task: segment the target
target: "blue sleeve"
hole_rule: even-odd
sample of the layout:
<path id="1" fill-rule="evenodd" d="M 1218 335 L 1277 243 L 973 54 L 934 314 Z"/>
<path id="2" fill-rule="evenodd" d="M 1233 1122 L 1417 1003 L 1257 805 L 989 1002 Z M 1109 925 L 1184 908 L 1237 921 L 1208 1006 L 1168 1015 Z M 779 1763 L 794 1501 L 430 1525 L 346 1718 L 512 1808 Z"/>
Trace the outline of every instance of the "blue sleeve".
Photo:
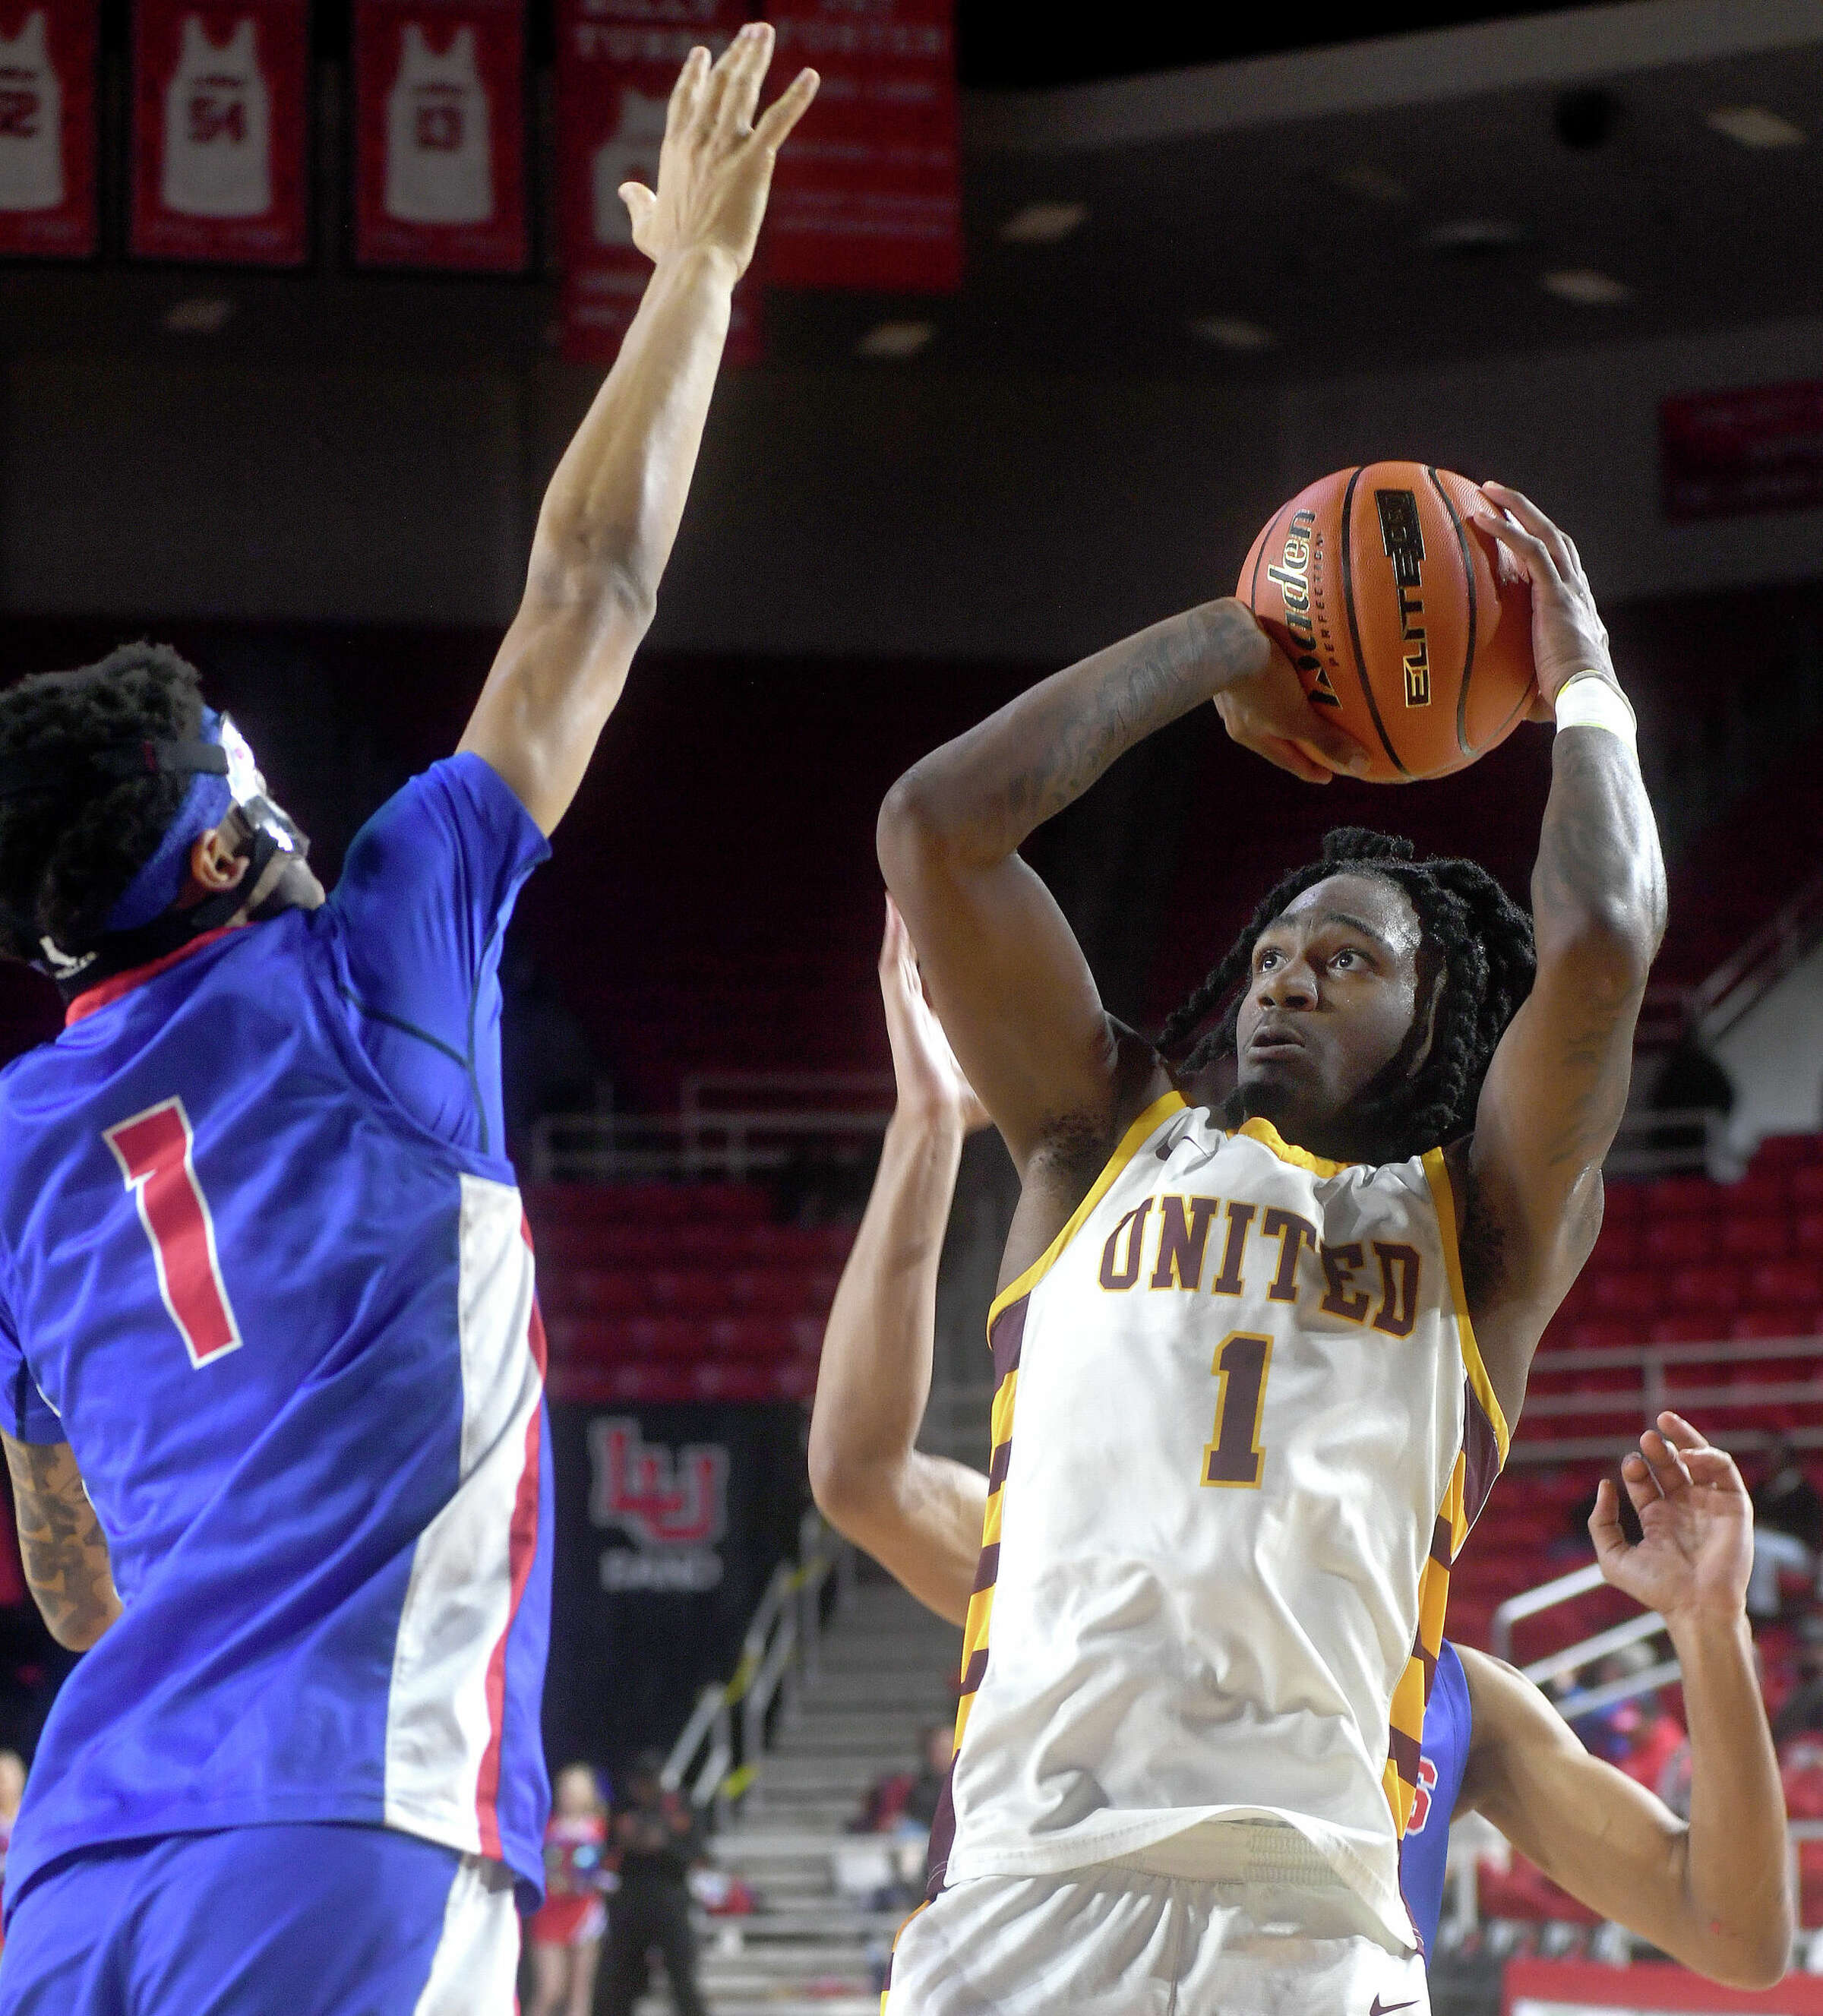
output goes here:
<path id="1" fill-rule="evenodd" d="M 0 1298 L 0 1426 L 17 1442 L 40 1445 L 57 1444 L 67 1440 L 60 1418 L 44 1399 L 27 1362 L 10 1310 L 3 1298 Z"/>
<path id="2" fill-rule="evenodd" d="M 549 844 L 510 787 L 482 758 L 464 754 L 440 762 L 405 785 L 362 828 L 349 848 L 342 876 L 326 908 L 340 944 L 346 1002 L 365 1048 L 395 1093 L 421 1121 L 456 1144 L 496 1156 L 504 1154 L 500 1093 L 499 963 L 502 937 L 523 881 L 549 855 Z"/>

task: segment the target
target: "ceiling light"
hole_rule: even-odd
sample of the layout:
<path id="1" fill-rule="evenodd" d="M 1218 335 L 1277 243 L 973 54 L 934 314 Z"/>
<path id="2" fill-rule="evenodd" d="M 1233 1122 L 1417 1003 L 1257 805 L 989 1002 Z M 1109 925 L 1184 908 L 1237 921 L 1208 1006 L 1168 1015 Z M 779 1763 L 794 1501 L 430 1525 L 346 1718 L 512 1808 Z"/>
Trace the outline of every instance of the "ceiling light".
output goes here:
<path id="1" fill-rule="evenodd" d="M 856 346 L 856 354 L 866 358 L 902 360 L 913 357 L 925 347 L 935 334 L 935 325 L 928 322 L 891 321 L 878 324 L 863 337 Z"/>
<path id="2" fill-rule="evenodd" d="M 1622 304 L 1634 299 L 1634 291 L 1630 286 L 1594 268 L 1579 268 L 1551 272 L 1541 275 L 1540 284 L 1556 297 L 1581 305 L 1605 306 Z"/>
<path id="3" fill-rule="evenodd" d="M 1720 107 L 1706 114 L 1706 124 L 1713 130 L 1746 147 L 1764 149 L 1804 145 L 1807 136 L 1803 130 L 1785 117 L 1761 106 Z"/>
<path id="4" fill-rule="evenodd" d="M 1087 206 L 1079 201 L 1034 202 L 1017 212 L 1001 225 L 1000 235 L 1004 241 L 1019 243 L 1053 243 L 1068 236 L 1082 225 L 1088 215 Z"/>
<path id="5" fill-rule="evenodd" d="M 167 308 L 161 318 L 161 326 L 170 333 L 214 334 L 220 331 L 235 312 L 235 304 L 227 297 L 199 297 L 184 299 Z"/>
<path id="6" fill-rule="evenodd" d="M 1273 331 L 1251 321 L 1237 317 L 1218 316 L 1194 319 L 1190 325 L 1193 333 L 1202 340 L 1230 351 L 1240 352 L 1256 352 L 1270 347 L 1276 340 Z"/>
<path id="7" fill-rule="evenodd" d="M 1522 226 L 1509 220 L 1481 218 L 1471 218 L 1451 221 L 1436 225 L 1424 234 L 1424 243 L 1434 253 L 1446 258 L 1468 259 L 1505 252 L 1524 242 L 1526 234 Z"/>
<path id="8" fill-rule="evenodd" d="M 1337 172 L 1333 178 L 1338 187 L 1364 199 L 1388 207 L 1407 201 L 1409 193 L 1404 184 L 1391 175 L 1368 164 L 1359 164 Z"/>

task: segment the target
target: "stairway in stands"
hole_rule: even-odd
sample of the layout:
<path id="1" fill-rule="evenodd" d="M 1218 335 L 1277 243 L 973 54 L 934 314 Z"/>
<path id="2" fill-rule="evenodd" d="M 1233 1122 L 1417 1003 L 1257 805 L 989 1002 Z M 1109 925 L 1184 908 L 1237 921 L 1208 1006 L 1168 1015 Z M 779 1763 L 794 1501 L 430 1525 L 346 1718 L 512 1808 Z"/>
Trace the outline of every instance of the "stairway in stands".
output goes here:
<path id="1" fill-rule="evenodd" d="M 905 1911 L 870 1911 L 837 1892 L 832 1856 L 837 1847 L 855 1841 L 845 1831 L 877 1779 L 916 1766 L 921 1730 L 953 1715 L 961 1636 L 883 1577 L 859 1580 L 851 1605 L 825 1635 L 817 1678 L 800 1694 L 737 1819 L 712 1843 L 715 1862 L 751 1887 L 759 1906 L 752 1916 L 706 1921 L 702 1985 L 714 2016 L 872 2016 L 879 2005 L 870 1984 L 872 1964 L 887 1953 Z M 658 2016 L 670 2006 L 662 1992 L 641 2003 L 641 2016 Z"/>

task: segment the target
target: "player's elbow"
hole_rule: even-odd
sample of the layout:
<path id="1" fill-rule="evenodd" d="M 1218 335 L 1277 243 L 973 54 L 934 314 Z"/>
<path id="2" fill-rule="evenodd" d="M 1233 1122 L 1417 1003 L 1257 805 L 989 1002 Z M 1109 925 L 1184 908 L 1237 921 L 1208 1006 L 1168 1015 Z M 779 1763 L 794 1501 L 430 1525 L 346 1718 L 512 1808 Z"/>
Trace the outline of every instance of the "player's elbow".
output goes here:
<path id="1" fill-rule="evenodd" d="M 877 851 L 883 876 L 896 895 L 927 878 L 965 866 L 979 854 L 979 820 L 967 794 L 947 772 L 941 750 L 903 773 L 885 795 L 877 822 Z"/>
<path id="2" fill-rule="evenodd" d="M 883 1465 L 870 1461 L 842 1447 L 835 1435 L 820 1431 L 813 1419 L 808 1452 L 808 1466 L 812 1498 L 818 1510 L 831 1527 L 850 1540 L 862 1541 L 870 1528 L 887 1490 Z"/>
<path id="3" fill-rule="evenodd" d="M 1538 958 L 1540 970 L 1553 970 L 1574 979 L 1580 994 L 1590 1003 L 1618 1009 L 1636 1001 L 1643 994 L 1663 929 L 1663 909 L 1643 898 L 1617 895 L 1578 905 L 1573 913 L 1549 920 L 1540 915 L 1538 934 Z"/>

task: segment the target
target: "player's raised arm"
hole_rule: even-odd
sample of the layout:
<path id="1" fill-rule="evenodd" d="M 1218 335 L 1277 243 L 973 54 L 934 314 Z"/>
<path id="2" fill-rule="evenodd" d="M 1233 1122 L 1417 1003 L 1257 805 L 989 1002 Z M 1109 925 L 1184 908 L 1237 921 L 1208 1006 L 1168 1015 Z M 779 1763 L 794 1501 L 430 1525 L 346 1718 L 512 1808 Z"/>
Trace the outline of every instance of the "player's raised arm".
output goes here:
<path id="1" fill-rule="evenodd" d="M 750 23 L 712 67 L 704 49 L 693 50 L 672 95 L 655 193 L 634 182 L 623 186 L 636 243 L 656 268 L 614 366 L 553 476 L 542 505 L 524 596 L 459 747 L 492 765 L 547 835 L 567 811 L 649 624 L 687 494 L 728 329 L 731 290 L 751 259 L 767 200 L 775 153 L 815 95 L 818 78 L 805 70 L 755 124 L 753 117 L 774 44 L 771 27 Z"/>
<path id="2" fill-rule="evenodd" d="M 1465 1201 L 1465 1265 L 1469 1300 L 1490 1377 L 1509 1423 L 1517 1419 L 1537 1340 L 1591 1250 L 1601 1221 L 1601 1168 L 1627 1103 L 1635 1021 L 1666 920 L 1665 876 L 1655 820 L 1640 772 L 1630 709 L 1614 673 L 1607 636 L 1573 542 L 1518 491 L 1488 484 L 1489 507 L 1476 522 L 1506 549 L 1530 581 L 1534 655 L 1541 698 L 1557 711 L 1552 781 L 1531 886 L 1538 961 L 1533 988 L 1501 1041 L 1481 1092 L 1472 1138 L 1453 1154 L 1452 1169 Z"/>
<path id="3" fill-rule="evenodd" d="M 1738 1988 L 1763 1988 L 1781 1978 L 1789 1956 L 1793 1920 L 1787 1875 L 1785 1812 L 1743 1603 L 1753 1557 L 1752 1507 L 1733 1461 L 1675 1414 L 1666 1413 L 1623 1466 L 1624 1483 L 1640 1517 L 1643 1538 L 1630 1546 L 1623 1535 L 1613 1482 L 1604 1480 L 1591 1527 L 1607 1579 L 1663 1615 L 1681 1663 L 1693 1774 L 1688 1824 L 1641 1786 L 1587 1752 L 1537 1690 L 1511 1669 L 1472 1651 L 1461 1654 L 1471 1690 L 1475 1733 L 1461 1801 L 1490 1818 L 1516 1846 L 1583 1903 L 1637 1931 L 1699 1973 Z"/>
<path id="4" fill-rule="evenodd" d="M 1104 1012 L 1093 977 L 1061 910 L 1017 851 L 1035 829 L 1081 796 L 1126 750 L 1205 700 L 1245 689 L 1253 717 L 1286 745 L 1297 744 L 1310 772 L 1350 766 L 1360 754 L 1349 739 L 1313 715 L 1295 673 L 1239 602 L 1227 598 L 1167 619 L 1048 679 L 914 766 L 894 787 L 882 806 L 877 835 L 882 871 L 910 929 L 943 1026 L 1024 1177 L 1039 1151 L 1065 1142 L 1098 1162 L 1113 1132 L 1144 1105 L 1152 1066 L 1150 1052 L 1124 1051 Z"/>
<path id="5" fill-rule="evenodd" d="M 902 920 L 890 902 L 879 971 L 899 1093 L 866 1211 L 837 1291 L 825 1334 L 809 1434 L 809 1465 L 817 1506 L 837 1528 L 869 1552 L 928 1607 L 959 1625 L 965 1622 L 979 1554 L 989 1481 L 978 1471 L 915 1448 L 931 1383 L 937 1273 L 964 1135 L 985 1120 L 923 994 L 915 954 Z"/>
<path id="6" fill-rule="evenodd" d="M 0 1433 L 13 1484 L 20 1554 L 27 1583 L 53 1638 L 67 1649 L 81 1651 L 90 1648 L 121 1613 L 105 1538 L 68 1443 L 34 1444 Z"/>

